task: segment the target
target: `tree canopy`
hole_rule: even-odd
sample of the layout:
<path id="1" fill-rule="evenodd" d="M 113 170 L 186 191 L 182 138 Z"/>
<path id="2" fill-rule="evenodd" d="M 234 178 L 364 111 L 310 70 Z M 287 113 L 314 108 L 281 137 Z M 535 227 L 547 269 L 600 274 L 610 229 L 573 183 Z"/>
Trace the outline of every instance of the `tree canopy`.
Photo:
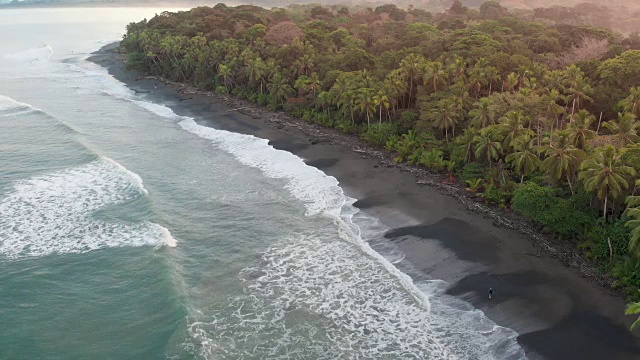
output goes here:
<path id="1" fill-rule="evenodd" d="M 582 251 L 621 279 L 618 286 L 625 287 L 632 296 L 640 297 L 637 285 L 626 262 L 637 262 L 637 231 L 618 226 L 639 213 L 625 210 L 625 198 L 636 194 L 636 173 L 640 164 L 640 153 L 637 149 L 640 109 L 640 50 L 633 48 L 637 42 L 607 29 L 565 24 L 551 25 L 523 19 L 492 0 L 484 3 L 477 11 L 456 0 L 451 7 L 436 15 L 413 7 L 404 9 L 392 4 L 372 8 L 335 6 L 299 5 L 269 10 L 249 5 L 204 7 L 173 13 L 165 12 L 148 20 L 130 24 L 120 48 L 128 54 L 129 65 L 168 79 L 244 98 L 276 110 L 288 111 L 301 118 L 354 133 L 397 154 L 396 160 L 462 177 L 481 200 L 507 208 L 513 205 L 515 210 L 547 227 L 560 238 L 580 242 Z M 544 216 L 526 211 L 531 203 L 544 211 L 543 203 L 534 202 L 537 193 L 553 206 Z M 563 222 L 561 216 L 573 219 L 571 223 Z M 610 249 L 604 257 L 601 248 Z"/>

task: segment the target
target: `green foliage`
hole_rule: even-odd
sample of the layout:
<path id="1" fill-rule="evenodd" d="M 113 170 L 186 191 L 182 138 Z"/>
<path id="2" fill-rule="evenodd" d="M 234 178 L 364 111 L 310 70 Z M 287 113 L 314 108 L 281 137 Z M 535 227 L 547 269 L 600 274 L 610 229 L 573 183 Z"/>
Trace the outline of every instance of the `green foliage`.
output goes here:
<path id="1" fill-rule="evenodd" d="M 600 77 L 609 84 L 624 87 L 625 89 L 629 89 L 633 86 L 640 84 L 640 50 L 629 50 L 613 59 L 606 60 L 599 66 L 598 71 Z"/>
<path id="2" fill-rule="evenodd" d="M 465 182 L 467 186 L 466 190 L 474 193 L 478 193 L 482 188 L 484 185 L 484 179 L 478 178 L 480 179 L 470 179 L 465 181 Z"/>
<path id="3" fill-rule="evenodd" d="M 594 221 L 593 217 L 576 210 L 571 201 L 556 196 L 554 189 L 543 187 L 533 183 L 526 183 L 514 191 L 512 202 L 512 208 L 518 213 L 543 225 L 556 234 L 565 238 L 571 238 L 578 234 L 582 233 L 586 227 Z"/>
<path id="4" fill-rule="evenodd" d="M 633 315 L 640 314 L 640 303 L 635 302 L 635 303 L 629 303 L 625 312 L 625 315 Z M 640 318 L 639 318 L 630 326 L 630 330 L 633 331 L 639 324 L 640 326 Z"/>
<path id="5" fill-rule="evenodd" d="M 398 124 L 401 130 L 404 130 L 404 132 L 409 131 L 407 130 L 412 129 L 419 118 L 419 113 L 416 111 L 404 111 L 401 116 L 399 120 Z"/>
<path id="6" fill-rule="evenodd" d="M 496 185 L 495 181 L 492 181 L 485 185 L 485 190 L 481 193 L 477 193 L 477 195 L 490 204 L 494 204 L 498 205 L 503 208 L 507 208 L 512 200 L 513 195 L 513 191 L 516 186 L 516 184 L 512 182 L 505 184 L 501 186 Z"/>
<path id="7" fill-rule="evenodd" d="M 633 168 L 637 172 L 635 173 L 640 173 L 640 144 L 633 144 L 622 150 L 621 159 L 624 164 Z"/>
<path id="8" fill-rule="evenodd" d="M 223 86 L 218 86 L 215 91 L 216 91 L 217 94 L 229 94 L 229 91 L 227 87 Z"/>
<path id="9" fill-rule="evenodd" d="M 341 130 L 345 133 L 350 134 L 350 133 L 354 133 L 357 131 L 357 127 L 354 125 L 349 121 L 345 119 L 341 119 L 336 122 L 336 127 Z"/>
<path id="10" fill-rule="evenodd" d="M 457 176 L 460 182 L 465 183 L 470 180 L 479 179 L 484 179 L 485 175 L 485 167 L 482 163 L 472 162 L 464 165 L 461 171 L 458 172 Z"/>
<path id="11" fill-rule="evenodd" d="M 623 221 L 619 221 L 607 223 L 601 219 L 585 231 L 580 247 L 587 250 L 587 255 L 594 260 L 607 266 L 618 258 L 622 258 L 628 255 L 629 232 Z M 613 251 L 613 258 L 610 257 L 609 239 L 611 242 L 611 247 Z"/>
<path id="12" fill-rule="evenodd" d="M 633 193 L 634 173 L 640 172 L 640 136 L 640 54 L 638 36 L 626 39 L 606 29 L 562 24 L 565 20 L 553 18 L 554 26 L 528 21 L 494 1 L 487 1 L 476 11 L 456 3 L 444 14 L 432 14 L 417 8 L 405 10 L 395 5 L 381 5 L 370 11 L 338 6 L 298 5 L 270 10 L 254 6 L 229 7 L 223 4 L 173 13 L 166 12 L 144 21 L 129 24 L 120 49 L 127 54 L 128 66 L 153 75 L 249 100 L 274 110 L 283 110 L 306 121 L 362 136 L 367 142 L 396 152 L 395 160 L 425 167 L 433 171 L 455 171 L 459 180 L 485 201 L 513 209 L 563 238 L 579 238 L 590 257 L 607 268 L 615 268 L 621 287 L 633 290 L 640 282 L 636 272 L 637 262 L 621 261 L 640 247 L 640 204 L 628 209 L 630 229 L 618 224 L 624 209 L 623 200 Z M 607 39 L 610 52 L 591 56 L 582 47 L 587 39 Z M 614 247 L 614 264 L 608 264 L 608 237 Z M 634 251 L 623 250 L 631 230 L 634 235 L 631 244 Z M 610 222 L 592 226 L 599 213 Z M 535 12 L 542 20 L 550 16 L 547 8 Z"/>
<path id="13" fill-rule="evenodd" d="M 130 69 L 145 70 L 146 68 L 146 59 L 147 57 L 145 53 L 135 52 L 131 52 L 127 54 L 127 68 Z"/>
<path id="14" fill-rule="evenodd" d="M 631 301 L 640 301 L 640 291 L 639 287 L 640 283 L 640 258 L 629 256 L 623 258 L 623 260 L 616 263 L 613 267 L 611 273 L 616 279 L 613 285 L 616 288 L 621 288 L 628 294 Z"/>
<path id="15" fill-rule="evenodd" d="M 423 165 L 429 169 L 435 171 L 441 171 L 446 168 L 447 164 L 444 158 L 444 154 L 442 150 L 435 148 L 430 149 L 432 150 L 421 152 L 420 157 L 416 162 Z"/>
<path id="16" fill-rule="evenodd" d="M 386 144 L 391 137 L 398 134 L 398 130 L 396 124 L 384 123 L 382 124 L 375 124 L 371 126 L 366 128 L 362 134 L 362 138 L 366 140 L 366 141 L 375 145 L 382 146 Z"/>

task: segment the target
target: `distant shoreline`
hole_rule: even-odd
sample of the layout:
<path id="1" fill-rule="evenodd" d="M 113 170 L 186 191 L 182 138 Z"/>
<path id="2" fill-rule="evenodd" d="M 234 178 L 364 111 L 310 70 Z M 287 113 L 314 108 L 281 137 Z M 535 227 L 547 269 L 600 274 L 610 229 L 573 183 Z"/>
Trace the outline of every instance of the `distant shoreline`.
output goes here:
<path id="1" fill-rule="evenodd" d="M 168 9 L 183 8 L 188 9 L 199 6 L 211 6 L 216 5 L 212 2 L 193 1 L 191 2 L 181 2 L 161 1 L 148 2 L 123 3 L 107 2 L 81 3 L 42 3 L 14 4 L 10 3 L 6 4 L 0 4 L 0 10 L 7 9 L 20 9 L 43 8 L 159 8 Z M 254 6 L 262 6 L 256 4 Z M 249 4 L 248 2 L 241 2 Z"/>
<path id="2" fill-rule="evenodd" d="M 105 68 L 116 78 L 135 91 L 148 94 L 150 100 L 165 104 L 179 114 L 194 117 L 199 124 L 266 138 L 276 148 L 289 151 L 304 159 L 306 163 L 336 177 L 349 196 L 360 199 L 355 205 L 394 229 L 386 235 L 393 239 L 414 266 L 434 278 L 443 279 L 452 285 L 447 292 L 469 302 L 498 324 L 516 330 L 520 335 L 518 340 L 530 356 L 541 355 L 545 357 L 563 359 L 617 359 L 636 358 L 640 352 L 640 342 L 625 328 L 634 320 L 623 316 L 624 301 L 606 289 L 583 277 L 577 269 L 567 267 L 544 251 L 540 257 L 531 256 L 540 250 L 530 240 L 515 231 L 495 226 L 501 224 L 485 214 L 472 211 L 446 191 L 446 187 L 426 186 L 416 183 L 416 175 L 408 167 L 389 162 L 383 154 L 373 152 L 358 138 L 340 135 L 337 131 L 290 118 L 282 113 L 274 113 L 225 97 L 190 92 L 188 88 L 168 84 L 135 71 L 127 71 L 115 50 L 115 44 L 110 44 L 88 59 Z M 497 291 L 497 298 L 490 302 L 485 293 L 490 286 Z M 441 184 L 441 179 L 435 175 L 430 184 Z"/>

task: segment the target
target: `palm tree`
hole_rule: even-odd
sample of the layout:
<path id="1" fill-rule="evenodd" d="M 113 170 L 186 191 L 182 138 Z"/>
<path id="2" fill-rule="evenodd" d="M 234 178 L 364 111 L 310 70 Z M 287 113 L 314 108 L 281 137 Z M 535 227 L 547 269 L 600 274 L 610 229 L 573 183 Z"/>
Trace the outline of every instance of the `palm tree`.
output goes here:
<path id="1" fill-rule="evenodd" d="M 565 131 L 558 131 L 552 135 L 551 142 L 545 151 L 546 159 L 542 162 L 542 167 L 550 178 L 559 182 L 562 178 L 566 178 L 568 184 L 573 194 L 573 178 L 584 155 L 582 151 L 574 147 L 571 143 L 569 134 Z"/>
<path id="2" fill-rule="evenodd" d="M 482 98 L 475 104 L 475 108 L 470 111 L 469 115 L 472 119 L 472 123 L 482 128 L 495 124 L 495 113 L 492 108 L 490 98 Z"/>
<path id="3" fill-rule="evenodd" d="M 640 122 L 636 121 L 635 115 L 626 112 L 624 113 L 619 113 L 616 121 L 613 120 L 605 123 L 602 125 L 606 128 L 613 134 L 617 136 L 621 141 L 624 147 L 625 146 L 630 143 L 636 142 L 640 139 L 637 134 L 638 130 L 640 127 Z"/>
<path id="4" fill-rule="evenodd" d="M 567 100 L 572 102 L 572 110 L 571 114 L 574 115 L 575 111 L 579 110 L 582 103 L 582 101 L 586 101 L 593 102 L 593 99 L 589 95 L 593 94 L 593 89 L 590 84 L 588 84 L 584 77 L 580 76 L 576 80 L 569 89 L 569 95 Z"/>
<path id="5" fill-rule="evenodd" d="M 449 77 L 449 83 L 451 83 L 453 79 L 458 79 L 464 77 L 467 64 L 465 60 L 461 57 L 455 54 L 450 60 L 448 65 Z"/>
<path id="6" fill-rule="evenodd" d="M 219 67 L 218 73 L 223 79 L 223 84 L 228 90 L 232 81 L 231 80 L 232 72 L 230 67 L 224 64 L 220 64 Z"/>
<path id="7" fill-rule="evenodd" d="M 331 104 L 332 100 L 332 96 L 331 92 L 323 91 L 318 94 L 318 95 L 315 100 L 315 104 L 316 108 L 321 108 L 328 116 L 329 114 L 329 108 Z"/>
<path id="8" fill-rule="evenodd" d="M 488 82 L 486 75 L 483 68 L 475 67 L 469 71 L 469 84 L 472 90 L 474 90 L 476 100 L 479 97 L 482 89 Z"/>
<path id="9" fill-rule="evenodd" d="M 475 139 L 480 133 L 478 129 L 473 126 L 469 126 L 471 127 L 466 128 L 461 136 L 457 137 L 455 141 L 458 144 L 464 146 L 465 150 L 465 154 L 464 161 L 467 162 L 471 162 L 475 149 Z"/>
<path id="10" fill-rule="evenodd" d="M 499 135 L 494 129 L 489 128 L 485 128 L 474 138 L 475 148 L 475 155 L 477 159 L 483 158 L 487 160 L 491 168 L 492 166 L 492 161 L 499 159 L 502 151 L 502 145 L 500 140 Z"/>
<path id="11" fill-rule="evenodd" d="M 276 73 L 268 86 L 270 93 L 273 102 L 276 107 L 282 105 L 287 98 L 293 94 L 294 90 L 290 85 L 285 77 L 281 73 Z"/>
<path id="12" fill-rule="evenodd" d="M 604 201 L 603 210 L 603 217 L 606 218 L 607 210 L 609 199 L 614 201 L 622 195 L 624 190 L 628 189 L 629 185 L 626 177 L 635 176 L 635 170 L 631 167 L 624 165 L 615 147 L 611 146 L 607 146 L 594 153 L 592 157 L 583 162 L 579 175 L 579 179 L 583 181 L 585 190 L 589 192 L 596 192 L 598 198 Z"/>
<path id="13" fill-rule="evenodd" d="M 531 140 L 530 137 L 525 135 L 517 138 L 513 140 L 515 152 L 508 155 L 505 159 L 507 163 L 511 163 L 514 168 L 521 176 L 520 182 L 523 183 L 524 177 L 531 174 L 537 170 L 540 164 L 540 160 L 535 150 L 534 145 L 535 140 Z"/>
<path id="14" fill-rule="evenodd" d="M 500 119 L 500 127 L 502 130 L 504 137 L 504 147 L 507 149 L 513 149 L 513 145 L 512 143 L 517 137 L 524 136 L 533 136 L 533 131 L 525 127 L 529 120 L 521 111 L 511 111 L 501 118 Z"/>
<path id="15" fill-rule="evenodd" d="M 390 105 L 389 97 L 385 94 L 384 90 L 380 89 L 374 96 L 373 98 L 375 106 L 379 107 L 379 122 L 381 125 L 382 119 L 382 111 L 383 107 L 387 109 L 387 113 Z"/>
<path id="16" fill-rule="evenodd" d="M 307 83 L 305 85 L 305 89 L 309 94 L 310 92 L 315 99 L 316 94 L 321 88 L 321 81 L 318 74 L 314 72 L 308 79 Z"/>
<path id="17" fill-rule="evenodd" d="M 383 87 L 388 87 L 392 96 L 390 97 L 395 99 L 394 103 L 399 107 L 400 101 L 405 95 L 407 93 L 408 89 L 406 81 L 401 73 L 394 69 L 386 78 Z M 394 115 L 395 113 L 395 107 L 394 109 Z"/>
<path id="18" fill-rule="evenodd" d="M 433 92 L 438 91 L 439 86 L 445 83 L 446 73 L 444 69 L 444 65 L 438 61 L 435 61 L 426 63 L 423 70 L 424 74 L 423 81 L 425 85 L 429 84 Z"/>
<path id="19" fill-rule="evenodd" d="M 491 96 L 492 92 L 492 87 L 494 83 L 499 83 L 501 79 L 501 76 L 497 69 L 498 68 L 492 67 L 494 66 L 490 66 L 486 68 L 485 73 L 486 78 L 488 82 L 489 88 L 489 96 Z"/>
<path id="20" fill-rule="evenodd" d="M 624 106 L 624 111 L 634 114 L 636 118 L 640 117 L 640 86 L 630 88 L 630 94 L 628 97 L 621 101 L 621 105 Z"/>
<path id="21" fill-rule="evenodd" d="M 264 61 L 259 56 L 253 59 L 250 59 L 247 65 L 247 75 L 251 81 L 255 81 L 260 83 L 260 92 L 262 95 L 263 91 L 264 78 L 266 71 L 266 67 Z"/>
<path id="22" fill-rule="evenodd" d="M 455 127 L 459 120 L 460 115 L 459 110 L 454 101 L 447 99 L 439 102 L 439 108 L 435 111 L 432 119 L 433 123 L 433 126 L 445 131 L 445 138 L 448 142 L 448 133 L 449 129 L 453 129 L 453 133 L 455 138 Z"/>
<path id="23" fill-rule="evenodd" d="M 591 124 L 595 121 L 595 117 L 586 110 L 581 110 L 571 116 L 571 121 L 568 130 L 570 134 L 570 141 L 572 145 L 581 150 L 585 150 L 586 145 L 587 141 L 592 139 L 596 136 L 595 131 L 590 129 Z"/>
<path id="24" fill-rule="evenodd" d="M 358 91 L 356 97 L 356 106 L 360 108 L 360 111 L 365 113 L 367 121 L 367 126 L 370 127 L 370 117 L 375 109 L 374 93 L 372 88 L 363 88 Z"/>
<path id="25" fill-rule="evenodd" d="M 315 65 L 314 55 L 313 52 L 305 52 L 300 58 L 295 61 L 294 65 L 295 75 L 307 75 L 312 69 Z"/>
<path id="26" fill-rule="evenodd" d="M 635 302 L 633 303 L 629 303 L 625 312 L 625 315 L 635 315 L 640 314 L 640 302 Z M 640 323 L 640 318 L 639 318 L 630 326 L 630 330 L 633 331 Z"/>
<path id="27" fill-rule="evenodd" d="M 543 96 L 543 101 L 545 108 L 545 112 L 547 117 L 554 122 L 558 122 L 558 116 L 564 113 L 565 109 L 556 102 L 562 98 L 562 97 L 559 91 L 555 89 L 551 89 L 547 94 Z M 538 123 L 538 133 L 540 138 L 542 128 L 540 123 Z M 559 123 L 558 124 L 558 128 L 560 128 Z"/>
<path id="28" fill-rule="evenodd" d="M 548 89 L 560 91 L 565 91 L 564 80 L 564 76 L 563 72 L 558 70 L 552 71 L 546 71 L 543 78 L 544 87 Z"/>
<path id="29" fill-rule="evenodd" d="M 351 90 L 351 84 L 345 76 L 339 76 L 330 90 L 331 95 L 332 93 L 332 98 L 336 103 L 336 107 L 340 110 L 345 114 L 349 113 L 351 116 L 352 124 L 354 124 L 353 110 L 354 96 L 354 91 Z"/>
<path id="30" fill-rule="evenodd" d="M 409 105 L 411 105 L 414 94 L 414 86 L 417 84 L 419 76 L 421 75 L 421 71 L 424 65 L 425 59 L 424 57 L 416 54 L 410 54 L 400 62 L 400 67 L 404 72 L 409 79 L 410 83 L 409 88 Z"/>
<path id="31" fill-rule="evenodd" d="M 343 76 L 339 76 L 330 90 L 329 90 L 332 94 L 334 99 L 338 100 L 342 98 L 344 93 L 345 93 L 350 90 L 350 85 L 348 80 L 344 77 Z"/>
<path id="32" fill-rule="evenodd" d="M 627 221 L 626 226 L 631 229 L 631 238 L 629 244 L 629 250 L 639 256 L 640 256 L 640 196 L 629 196 L 626 201 L 627 205 L 627 215 L 631 220 Z M 640 187 L 640 179 L 635 182 L 636 188 Z"/>
<path id="33" fill-rule="evenodd" d="M 566 68 L 563 73 L 563 80 L 566 85 L 567 88 L 575 87 L 577 83 L 578 83 L 580 78 L 584 77 L 584 73 L 582 71 L 577 65 L 573 64 L 572 65 Z"/>
<path id="34" fill-rule="evenodd" d="M 299 77 L 295 80 L 293 88 L 297 90 L 298 90 L 298 97 L 302 97 L 308 94 L 306 90 L 307 85 L 309 81 L 309 77 L 305 75 Z"/>
<path id="35" fill-rule="evenodd" d="M 349 115 L 350 113 L 351 121 L 352 125 L 355 125 L 355 121 L 354 114 L 357 104 L 358 91 L 349 89 L 350 90 L 344 91 L 338 101 L 338 105 L 345 114 L 348 109 Z"/>
<path id="36" fill-rule="evenodd" d="M 512 72 L 512 73 L 508 75 L 504 83 L 504 85 L 510 93 L 511 92 L 515 92 L 519 82 L 518 77 L 515 73 Z"/>

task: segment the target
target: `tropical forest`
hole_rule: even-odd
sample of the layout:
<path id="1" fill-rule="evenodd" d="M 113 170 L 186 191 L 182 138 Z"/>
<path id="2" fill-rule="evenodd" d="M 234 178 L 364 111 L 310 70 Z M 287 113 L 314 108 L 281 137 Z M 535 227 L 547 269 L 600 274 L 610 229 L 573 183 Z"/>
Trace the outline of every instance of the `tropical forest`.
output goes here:
<path id="1" fill-rule="evenodd" d="M 397 161 L 448 175 L 480 200 L 524 217 L 536 225 L 540 232 L 570 245 L 610 279 L 612 287 L 628 295 L 630 313 L 640 312 L 640 275 L 640 136 L 640 35 L 623 35 L 607 28 L 531 21 L 491 0 L 475 8 L 468 8 L 456 0 L 445 12 L 433 13 L 411 6 L 403 9 L 391 4 L 374 7 L 299 5 L 269 9 L 246 5 L 232 7 L 221 4 L 174 13 L 165 12 L 129 26 L 120 47 L 129 65 L 150 75 L 247 100 L 276 111 L 284 111 L 309 122 L 339 129 L 392 152 Z"/>

